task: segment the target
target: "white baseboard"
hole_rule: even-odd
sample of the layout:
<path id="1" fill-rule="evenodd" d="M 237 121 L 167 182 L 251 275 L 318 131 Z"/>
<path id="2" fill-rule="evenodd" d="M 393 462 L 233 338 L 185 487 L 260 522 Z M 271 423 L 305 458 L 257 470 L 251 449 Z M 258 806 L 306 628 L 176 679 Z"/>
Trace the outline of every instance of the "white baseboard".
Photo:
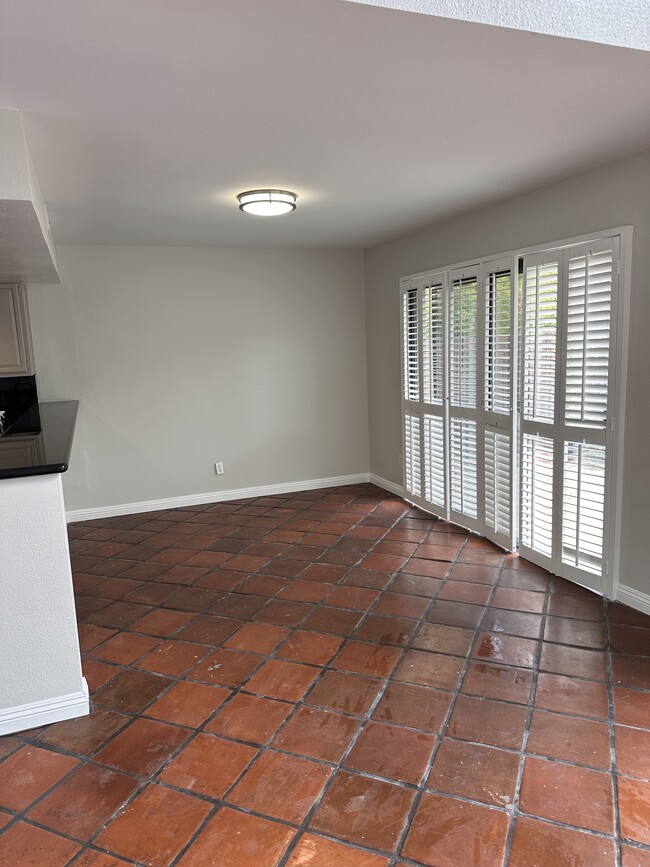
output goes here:
<path id="1" fill-rule="evenodd" d="M 405 493 L 404 488 L 401 484 L 397 484 L 370 472 L 368 479 L 371 483 L 388 491 L 400 497 L 404 497 Z"/>
<path id="2" fill-rule="evenodd" d="M 82 691 L 49 699 L 0 710 L 0 736 L 24 731 L 45 725 L 90 714 L 88 688 L 85 678 L 82 678 Z"/>
<path id="3" fill-rule="evenodd" d="M 619 584 L 615 594 L 615 599 L 620 602 L 646 614 L 650 615 L 650 594 L 645 593 L 629 586 Z"/>
<path id="4" fill-rule="evenodd" d="M 231 500 L 243 499 L 317 489 L 367 483 L 374 480 L 367 472 L 350 475 L 283 483 L 254 487 L 187 495 L 176 497 L 70 511 L 66 513 L 67 521 L 72 522 L 82 521 L 192 506 Z M 387 482 L 376 481 L 374 483 L 389 490 Z"/>

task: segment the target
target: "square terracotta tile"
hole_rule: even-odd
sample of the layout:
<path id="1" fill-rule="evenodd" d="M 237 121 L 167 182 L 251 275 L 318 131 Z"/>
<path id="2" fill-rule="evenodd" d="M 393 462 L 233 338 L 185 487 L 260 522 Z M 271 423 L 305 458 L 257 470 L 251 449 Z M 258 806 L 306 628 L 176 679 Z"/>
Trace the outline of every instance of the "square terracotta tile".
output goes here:
<path id="1" fill-rule="evenodd" d="M 225 649 L 220 649 L 203 660 L 186 675 L 190 679 L 212 684 L 235 688 L 242 684 L 260 664 L 261 660 L 259 656 L 251 653 Z"/>
<path id="2" fill-rule="evenodd" d="M 561 715 L 537 709 L 533 714 L 527 746 L 528 752 L 608 771 L 611 764 L 611 755 L 609 726 L 605 723 Z"/>
<path id="3" fill-rule="evenodd" d="M 300 576 L 301 580 L 322 582 L 327 583 L 336 584 L 345 576 L 348 571 L 348 567 L 322 563 L 313 563 L 303 567 Z M 305 557 L 309 556 L 305 553 Z"/>
<path id="4" fill-rule="evenodd" d="M 136 719 L 132 724 L 121 732 L 95 756 L 95 761 L 128 773 L 149 776 L 162 766 L 186 739 L 190 733 L 187 730 L 152 720 Z"/>
<path id="5" fill-rule="evenodd" d="M 446 733 L 453 737 L 489 745 L 515 749 L 521 749 L 527 715 L 527 708 L 487 699 L 470 697 L 462 694 L 457 697 Z"/>
<path id="6" fill-rule="evenodd" d="M 573 714 L 601 719 L 607 719 L 609 715 L 608 696 L 607 688 L 604 684 L 591 681 L 581 680 L 566 676 L 540 672 L 538 678 L 535 700 L 536 706 L 563 713 Z"/>
<path id="7" fill-rule="evenodd" d="M 175 640 L 167 640 L 162 642 L 144 657 L 134 664 L 136 668 L 155 673 L 177 677 L 183 674 L 212 651 L 211 647 L 203 645 Z"/>
<path id="8" fill-rule="evenodd" d="M 262 696 L 294 702 L 300 700 L 320 673 L 321 669 L 279 659 L 271 659 L 263 664 L 260 670 L 256 672 L 246 685 L 246 690 Z"/>
<path id="9" fill-rule="evenodd" d="M 228 801 L 248 810 L 295 824 L 302 822 L 320 794 L 331 773 L 330 768 L 307 760 L 270 751 L 267 751 L 258 759 L 229 794 Z"/>
<path id="10" fill-rule="evenodd" d="M 332 763 L 339 762 L 359 728 L 359 723 L 357 719 L 328 711 L 302 705 L 276 736 L 273 741 L 273 746 L 281 750 Z"/>
<path id="11" fill-rule="evenodd" d="M 539 642 L 533 640 L 496 633 L 480 633 L 472 656 L 484 661 L 499 663 L 527 668 L 532 668 L 535 662 Z"/>
<path id="12" fill-rule="evenodd" d="M 650 849 L 642 849 L 629 845 L 623 845 L 621 848 L 621 859 L 622 867 L 650 867 Z"/>
<path id="13" fill-rule="evenodd" d="M 600 651 L 591 650 L 544 642 L 542 646 L 542 651 L 540 661 L 540 670 L 560 674 L 594 680 L 605 681 L 607 676 L 605 660 L 605 654 Z"/>
<path id="14" fill-rule="evenodd" d="M 394 852 L 407 822 L 408 814 L 414 800 L 415 792 L 406 788 L 344 771 L 340 771 L 326 791 L 310 823 L 310 827 L 327 835 L 382 851 Z"/>
<path id="15" fill-rule="evenodd" d="M 614 814 L 611 776 L 601 772 L 534 758 L 526 758 L 520 796 L 520 809 L 527 813 L 589 830 L 610 834 L 614 832 Z"/>
<path id="16" fill-rule="evenodd" d="M 185 846 L 211 811 L 211 805 L 194 797 L 151 783 L 136 797 L 134 801 L 101 832 L 95 841 L 98 846 L 109 850 L 120 856 L 151 865 L 167 867 Z"/>
<path id="17" fill-rule="evenodd" d="M 335 671 L 327 671 L 308 695 L 306 700 L 308 704 L 357 716 L 365 715 L 375 700 L 383 684 L 382 680 Z"/>
<path id="18" fill-rule="evenodd" d="M 289 660 L 314 665 L 325 666 L 331 660 L 343 643 L 343 638 L 306 631 L 296 630 L 277 652 L 277 656 Z"/>
<path id="19" fill-rule="evenodd" d="M 253 864 L 257 867 L 276 867 L 286 850 L 295 833 L 294 829 L 278 823 L 222 806 L 210 820 L 195 842 L 194 841 L 178 863 L 180 867 L 207 867 L 211 865 L 222 867 L 246 867 Z"/>
<path id="20" fill-rule="evenodd" d="M 378 591 L 371 589 L 347 585 L 347 586 L 336 586 L 326 599 L 324 604 L 329 607 L 335 607 L 345 609 L 352 609 L 364 611 L 371 606 L 379 596 Z"/>
<path id="21" fill-rule="evenodd" d="M 339 865 L 347 867 L 388 867 L 389 863 L 387 858 L 357 849 L 344 844 L 311 834 L 303 834 L 287 862 L 287 867 L 308 867 L 308 865 L 321 865 L 321 867 L 335 867 Z"/>
<path id="22" fill-rule="evenodd" d="M 375 642 L 379 644 L 390 644 L 403 647 L 408 643 L 417 626 L 417 622 L 410 619 L 368 614 L 353 632 L 353 637 L 360 640 Z"/>
<path id="23" fill-rule="evenodd" d="M 358 611 L 333 608 L 321 607 L 315 609 L 305 620 L 301 625 L 301 629 L 323 633 L 346 636 L 351 635 L 361 619 L 362 613 Z"/>
<path id="24" fill-rule="evenodd" d="M 589 620 L 604 620 L 604 605 L 602 599 L 586 591 L 584 595 L 570 596 L 551 593 L 547 614 L 556 616 Z"/>
<path id="25" fill-rule="evenodd" d="M 440 864 L 461 866 L 471 864 L 475 867 L 490 867 L 501 864 L 504 858 L 506 837 L 509 823 L 507 813 L 463 802 L 426 792 L 420 802 L 402 851 L 405 856 L 432 867 Z"/>
<path id="26" fill-rule="evenodd" d="M 106 640 L 116 634 L 115 630 L 89 624 L 79 624 L 78 629 L 78 633 L 81 653 L 86 653 Z"/>
<path id="27" fill-rule="evenodd" d="M 235 649 L 248 651 L 264 655 L 271 653 L 290 633 L 289 629 L 261 623 L 245 623 L 224 642 L 224 646 Z"/>
<path id="28" fill-rule="evenodd" d="M 450 577 L 456 581 L 464 581 L 489 585 L 493 585 L 497 582 L 499 575 L 499 568 L 489 563 L 484 564 L 476 563 L 462 562 L 463 556 L 472 549 L 465 548 L 462 552 L 458 560 L 453 566 L 451 570 Z M 488 555 L 475 552 L 472 556 L 476 559 L 487 556 L 495 559 L 500 562 L 502 555 Z"/>
<path id="29" fill-rule="evenodd" d="M 647 819 L 650 814 L 650 782 L 620 777 L 618 781 L 618 790 L 621 836 L 626 839 L 650 846 L 650 824 Z"/>
<path id="30" fill-rule="evenodd" d="M 393 573 L 400 569 L 405 563 L 407 558 L 398 555 L 376 554 L 366 554 L 359 564 L 361 568 L 384 571 Z"/>
<path id="31" fill-rule="evenodd" d="M 206 726 L 206 730 L 232 738 L 258 744 L 266 744 L 291 712 L 294 705 L 242 693 L 238 693 L 222 708 Z"/>
<path id="32" fill-rule="evenodd" d="M 29 812 L 27 817 L 32 820 L 62 834 L 84 841 L 98 830 L 120 809 L 139 787 L 140 783 L 131 777 L 121 773 L 88 764 L 78 768 L 33 808 Z"/>
<path id="33" fill-rule="evenodd" d="M 388 677 L 402 655 L 402 649 L 357 641 L 349 640 L 330 664 L 333 669 L 344 670 L 377 677 Z"/>
<path id="34" fill-rule="evenodd" d="M 172 683 L 171 679 L 147 672 L 126 669 L 122 670 L 95 694 L 94 700 L 98 703 L 122 712 L 131 713 L 138 713 L 154 700 L 164 690 Z"/>
<path id="35" fill-rule="evenodd" d="M 382 723 L 370 721 L 343 762 L 346 767 L 364 773 L 396 780 L 418 786 L 421 781 L 437 741 L 436 736 Z"/>
<path id="36" fill-rule="evenodd" d="M 224 618 L 245 619 L 251 617 L 265 605 L 268 601 L 268 597 L 241 594 L 233 592 L 234 593 L 226 593 L 211 606 L 210 611 L 214 614 Z"/>
<path id="37" fill-rule="evenodd" d="M 420 576 L 441 579 L 445 577 L 449 569 L 450 563 L 418 557 L 414 557 L 409 560 L 404 569 L 407 573 Z"/>
<path id="38" fill-rule="evenodd" d="M 493 588 L 487 585 L 449 580 L 441 590 L 438 596 L 438 600 L 462 602 L 477 605 L 486 605 Z"/>
<path id="39" fill-rule="evenodd" d="M 469 652 L 472 643 L 474 639 L 474 632 L 456 627 L 426 622 L 420 626 L 413 641 L 412 646 L 417 649 L 462 656 L 466 656 Z"/>
<path id="40" fill-rule="evenodd" d="M 650 715 L 648 712 L 648 704 L 650 701 L 650 694 L 645 692 L 624 688 L 614 688 L 614 700 L 615 716 L 616 722 L 623 725 L 634 726 L 641 728 L 650 728 Z"/>
<path id="41" fill-rule="evenodd" d="M 40 741 L 60 750 L 86 756 L 90 756 L 101 747 L 104 742 L 121 728 L 131 721 L 131 717 L 127 716 L 99 707 L 93 707 L 89 715 L 68 720 L 45 727 L 43 731 L 39 736 Z"/>
<path id="42" fill-rule="evenodd" d="M 469 665 L 462 683 L 461 689 L 463 693 L 499 700 L 524 704 L 528 704 L 530 698 L 532 679 L 532 671 L 508 666 L 472 661 Z"/>
<path id="43" fill-rule="evenodd" d="M 508 610 L 497 608 L 487 608 L 481 626 L 484 631 L 507 634 L 530 639 L 539 639 L 541 631 L 542 621 L 541 615 L 518 611 Z"/>
<path id="44" fill-rule="evenodd" d="M 494 592 L 490 605 L 502 609 L 508 609 L 532 613 L 540 614 L 544 611 L 545 594 L 532 591 L 502 587 L 497 587 Z"/>
<path id="45" fill-rule="evenodd" d="M 393 675 L 394 679 L 453 691 L 457 683 L 464 664 L 464 660 L 456 657 L 422 651 L 413 650 L 406 652 Z"/>
<path id="46" fill-rule="evenodd" d="M 427 787 L 446 794 L 456 795 L 500 807 L 505 807 L 513 803 L 517 781 L 520 759 L 519 753 L 443 738 L 435 758 L 427 783 Z"/>
<path id="47" fill-rule="evenodd" d="M 237 587 L 237 592 L 246 593 L 261 596 L 272 597 L 286 586 L 287 579 L 265 575 L 253 575 L 240 582 Z"/>
<path id="48" fill-rule="evenodd" d="M 432 622 L 472 629 L 476 629 L 480 624 L 486 609 L 477 604 L 467 604 L 462 602 L 437 599 L 430 610 L 427 615 L 427 620 Z"/>
<path id="49" fill-rule="evenodd" d="M 288 584 L 277 594 L 277 598 L 295 601 L 311 603 L 319 603 L 329 595 L 336 585 L 329 583 L 314 581 L 306 581 L 298 579 Z"/>
<path id="50" fill-rule="evenodd" d="M 419 596 L 412 596 L 401 593 L 393 593 L 387 590 L 383 594 L 373 610 L 374 614 L 415 619 L 420 619 L 424 614 L 427 608 L 430 603 L 429 599 Z"/>
<path id="51" fill-rule="evenodd" d="M 219 646 L 244 623 L 240 620 L 209 615 L 182 615 L 189 618 L 174 637 L 180 640 L 188 641 L 211 646 Z"/>
<path id="52" fill-rule="evenodd" d="M 627 686 L 644 690 L 650 690 L 650 658 L 612 654 L 611 658 L 613 678 L 615 686 Z"/>
<path id="53" fill-rule="evenodd" d="M 442 580 L 437 578 L 399 573 L 393 580 L 390 586 L 390 591 L 404 594 L 421 596 L 430 599 L 439 589 L 442 585 Z"/>
<path id="54" fill-rule="evenodd" d="M 530 867 L 534 864 L 544 867 L 611 867 L 616 861 L 614 845 L 611 840 L 523 817 L 518 817 L 509 860 L 509 867 Z"/>
<path id="55" fill-rule="evenodd" d="M 86 657 L 82 659 L 82 668 L 83 674 L 87 681 L 90 693 L 93 693 L 123 670 L 113 665 L 92 660 Z"/>
<path id="56" fill-rule="evenodd" d="M 173 634 L 193 618 L 193 614 L 177 611 L 171 611 L 160 609 L 155 609 L 138 620 L 131 625 L 131 629 L 137 632 L 162 637 L 167 637 Z"/>
<path id="57" fill-rule="evenodd" d="M 618 725 L 615 728 L 616 754 L 617 772 L 625 776 L 636 777 L 647 781 L 650 777 L 650 731 L 625 727 Z"/>
<path id="58" fill-rule="evenodd" d="M 382 590 L 387 586 L 391 579 L 392 573 L 383 571 L 357 568 L 352 568 L 341 582 L 341 584 L 372 588 Z"/>
<path id="59" fill-rule="evenodd" d="M 203 724 L 232 693 L 226 689 L 193 682 L 181 681 L 175 685 L 143 712 L 145 716 L 174 724 L 196 728 Z"/>
<path id="60" fill-rule="evenodd" d="M 449 693 L 405 683 L 391 682 L 374 710 L 372 718 L 385 722 L 417 729 L 427 732 L 439 732 L 444 722 L 451 703 L 451 697 Z"/>
<path id="61" fill-rule="evenodd" d="M 0 763 L 0 806 L 19 813 L 54 785 L 79 764 L 78 760 L 30 745 L 26 745 Z"/>
<path id="62" fill-rule="evenodd" d="M 549 616 L 546 620 L 544 636 L 545 641 L 555 642 L 601 650 L 605 648 L 605 632 L 603 623 L 596 621 L 589 621 Z"/>
<path id="63" fill-rule="evenodd" d="M 277 599 L 272 599 L 266 605 L 252 616 L 255 621 L 274 624 L 279 626 L 294 627 L 300 624 L 313 609 L 313 605 L 305 603 L 288 601 Z"/>
<path id="64" fill-rule="evenodd" d="M 174 787 L 185 789 L 191 792 L 215 799 L 221 798 L 248 766 L 258 752 L 257 748 L 247 746 L 220 738 L 211 734 L 200 733 L 174 757 L 164 770 L 158 779 Z"/>
<path id="65" fill-rule="evenodd" d="M 21 865 L 21 867 L 40 867 L 66 864 L 81 848 L 79 844 L 50 832 L 19 821 L 3 833 L 0 839 L 0 847 L 4 863 L 8 865 Z"/>

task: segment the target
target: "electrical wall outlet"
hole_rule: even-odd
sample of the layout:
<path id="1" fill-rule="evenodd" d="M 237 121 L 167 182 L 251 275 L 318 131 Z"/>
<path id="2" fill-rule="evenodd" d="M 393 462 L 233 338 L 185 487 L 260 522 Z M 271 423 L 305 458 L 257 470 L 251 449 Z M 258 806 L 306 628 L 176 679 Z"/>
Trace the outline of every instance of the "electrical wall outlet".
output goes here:
<path id="1" fill-rule="evenodd" d="M 224 473 L 224 466 L 222 462 L 219 462 L 215 463 L 215 471 L 217 475 L 220 475 Z"/>

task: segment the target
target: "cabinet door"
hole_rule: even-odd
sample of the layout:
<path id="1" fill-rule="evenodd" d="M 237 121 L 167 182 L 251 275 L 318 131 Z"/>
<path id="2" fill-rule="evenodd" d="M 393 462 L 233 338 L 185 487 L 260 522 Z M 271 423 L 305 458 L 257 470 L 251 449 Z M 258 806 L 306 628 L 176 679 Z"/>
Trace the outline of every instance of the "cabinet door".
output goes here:
<path id="1" fill-rule="evenodd" d="M 29 325 L 25 285 L 19 284 L 0 284 L 0 375 L 10 375 L 33 374 L 33 369 L 30 329 Z"/>
<path id="2" fill-rule="evenodd" d="M 40 444 L 40 436 L 30 436 L 32 437 L 0 439 L 0 470 L 4 470 L 16 468 L 25 468 L 36 466 L 44 461 L 44 457 Z"/>

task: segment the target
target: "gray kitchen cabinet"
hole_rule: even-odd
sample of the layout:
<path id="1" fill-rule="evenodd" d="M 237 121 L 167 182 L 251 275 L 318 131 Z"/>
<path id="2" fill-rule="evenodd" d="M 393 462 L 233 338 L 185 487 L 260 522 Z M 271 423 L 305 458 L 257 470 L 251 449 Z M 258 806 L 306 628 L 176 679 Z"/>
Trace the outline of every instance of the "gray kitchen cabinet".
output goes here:
<path id="1" fill-rule="evenodd" d="M 33 354 L 27 300 L 26 288 L 24 284 L 16 283 L 0 284 L 0 376 L 30 375 L 34 373 Z"/>

